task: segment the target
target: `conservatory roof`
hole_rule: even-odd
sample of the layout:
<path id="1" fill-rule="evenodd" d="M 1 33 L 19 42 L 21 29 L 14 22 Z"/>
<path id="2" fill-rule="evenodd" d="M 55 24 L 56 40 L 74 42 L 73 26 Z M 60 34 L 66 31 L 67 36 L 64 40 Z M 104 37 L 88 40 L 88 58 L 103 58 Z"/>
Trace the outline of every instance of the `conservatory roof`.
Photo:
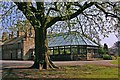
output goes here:
<path id="1" fill-rule="evenodd" d="M 48 45 L 49 47 L 62 46 L 66 46 L 75 45 L 88 46 L 93 46 L 97 47 L 98 45 L 97 44 L 93 42 L 89 39 L 84 36 L 83 37 L 80 33 L 76 32 L 73 32 L 69 33 L 63 33 L 51 35 L 48 36 Z"/>

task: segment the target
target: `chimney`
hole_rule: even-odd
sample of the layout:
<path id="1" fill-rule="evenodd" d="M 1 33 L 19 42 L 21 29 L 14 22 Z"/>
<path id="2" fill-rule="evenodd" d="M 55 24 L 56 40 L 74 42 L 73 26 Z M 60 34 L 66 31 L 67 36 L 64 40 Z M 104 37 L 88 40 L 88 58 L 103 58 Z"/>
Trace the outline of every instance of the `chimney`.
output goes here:
<path id="1" fill-rule="evenodd" d="M 11 39 L 11 34 L 9 34 L 9 39 Z"/>
<path id="2" fill-rule="evenodd" d="M 28 36 L 31 37 L 35 37 L 35 32 L 33 27 L 30 27 L 28 31 Z"/>
<path id="3" fill-rule="evenodd" d="M 26 34 L 22 31 L 17 31 L 17 37 L 24 36 Z"/>
<path id="4" fill-rule="evenodd" d="M 11 38 L 14 38 L 14 35 L 12 31 L 11 36 Z"/>
<path id="5" fill-rule="evenodd" d="M 10 35 L 9 33 L 9 39 L 13 39 L 14 37 L 13 31 Z"/>
<path id="6" fill-rule="evenodd" d="M 3 43 L 6 39 L 7 41 L 7 34 L 8 33 L 4 32 L 2 34 L 2 41 Z"/>

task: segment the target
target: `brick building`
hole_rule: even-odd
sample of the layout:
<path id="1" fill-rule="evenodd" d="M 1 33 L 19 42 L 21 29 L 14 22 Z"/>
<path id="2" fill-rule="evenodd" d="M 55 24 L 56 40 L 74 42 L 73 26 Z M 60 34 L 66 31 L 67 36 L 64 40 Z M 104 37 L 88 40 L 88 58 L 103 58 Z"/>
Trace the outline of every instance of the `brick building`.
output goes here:
<path id="1" fill-rule="evenodd" d="M 0 40 L 0 59 L 2 59 L 2 40 Z"/>
<path id="2" fill-rule="evenodd" d="M 21 60 L 21 59 L 26 60 L 31 59 L 32 56 L 30 55 L 33 53 L 34 45 L 34 30 L 30 28 L 27 32 L 19 31 L 17 32 L 17 36 L 15 37 L 11 34 L 9 34 L 9 39 L 4 41 L 2 46 L 2 59 L 5 59 L 16 60 L 14 59 Z M 1 39 L 6 39 L 4 37 L 5 32 L 3 35 L 3 38 Z"/>

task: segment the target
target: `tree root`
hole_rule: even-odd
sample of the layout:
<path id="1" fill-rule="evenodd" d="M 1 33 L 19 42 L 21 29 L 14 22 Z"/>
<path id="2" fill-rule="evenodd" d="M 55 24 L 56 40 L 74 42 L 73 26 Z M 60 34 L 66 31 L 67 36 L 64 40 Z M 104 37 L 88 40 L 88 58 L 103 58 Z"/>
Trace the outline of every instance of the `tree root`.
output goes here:
<path id="1" fill-rule="evenodd" d="M 58 69 L 60 68 L 53 63 L 48 55 L 45 55 L 45 59 L 43 63 L 40 63 L 40 61 L 38 62 L 34 61 L 34 64 L 29 68 L 31 68 L 40 69 L 38 70 L 47 69 L 45 70 L 50 69 Z"/>

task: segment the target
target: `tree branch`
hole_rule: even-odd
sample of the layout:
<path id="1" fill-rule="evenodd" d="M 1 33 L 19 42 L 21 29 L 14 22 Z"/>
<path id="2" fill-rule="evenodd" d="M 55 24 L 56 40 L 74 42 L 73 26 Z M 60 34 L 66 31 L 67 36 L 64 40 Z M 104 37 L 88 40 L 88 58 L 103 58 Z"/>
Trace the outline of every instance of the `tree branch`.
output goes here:
<path id="1" fill-rule="evenodd" d="M 88 15 L 84 13 L 82 14 L 86 17 L 89 22 L 91 22 L 91 19 L 98 27 L 100 31 L 100 27 L 98 23 L 92 18 L 88 17 Z M 96 16 L 96 15 L 95 14 L 95 16 Z M 89 21 L 89 19 L 90 19 L 90 20 Z M 95 27 L 94 26 L 94 28 L 95 28 Z M 96 30 L 96 32 L 97 32 L 97 31 Z"/>
<path id="2" fill-rule="evenodd" d="M 60 11 L 54 8 L 50 8 L 47 13 L 47 17 L 52 9 L 53 10 L 59 12 L 60 12 Z"/>
<path id="3" fill-rule="evenodd" d="M 120 21 L 120 17 L 112 13 L 108 12 L 100 6 L 97 4 L 95 4 L 95 6 L 106 14 L 106 17 L 109 16 L 116 18 L 118 18 L 119 22 Z"/>
<path id="4" fill-rule="evenodd" d="M 4 14 L 0 15 L 1 16 L 3 16 L 7 14 L 12 8 L 16 6 L 17 5 L 13 5 L 13 6 L 8 9 L 10 10 L 7 10 Z"/>
<path id="5" fill-rule="evenodd" d="M 68 15 L 68 19 L 70 19 L 71 19 L 77 16 L 81 13 L 86 9 L 92 6 L 92 4 L 93 6 L 95 2 L 91 2 L 87 4 L 85 4 L 78 10 L 74 13 L 70 15 Z M 58 21 L 62 21 L 67 20 L 67 18 L 64 18 L 67 16 L 63 16 L 61 17 L 57 17 L 53 18 L 50 22 L 47 23 L 46 28 L 48 28 L 54 24 Z"/>
<path id="6" fill-rule="evenodd" d="M 77 2 L 76 1 L 73 5 L 77 6 L 81 8 L 83 7 Z"/>
<path id="7" fill-rule="evenodd" d="M 85 35 L 83 29 L 83 27 L 80 21 L 79 20 L 78 16 L 77 18 L 78 22 L 81 27 L 80 26 L 82 33 L 82 35 Z"/>
<path id="8" fill-rule="evenodd" d="M 26 3 L 28 2 L 21 2 L 23 3 L 19 2 L 14 2 L 18 7 L 19 11 L 20 9 L 26 17 L 30 22 L 34 28 L 37 26 L 38 26 L 42 25 L 41 24 L 39 20 L 38 21 L 35 15 L 34 16 L 34 12 L 32 12 L 31 8 L 27 6 L 30 6 Z M 35 26 L 35 25 L 36 25 L 36 26 Z"/>

